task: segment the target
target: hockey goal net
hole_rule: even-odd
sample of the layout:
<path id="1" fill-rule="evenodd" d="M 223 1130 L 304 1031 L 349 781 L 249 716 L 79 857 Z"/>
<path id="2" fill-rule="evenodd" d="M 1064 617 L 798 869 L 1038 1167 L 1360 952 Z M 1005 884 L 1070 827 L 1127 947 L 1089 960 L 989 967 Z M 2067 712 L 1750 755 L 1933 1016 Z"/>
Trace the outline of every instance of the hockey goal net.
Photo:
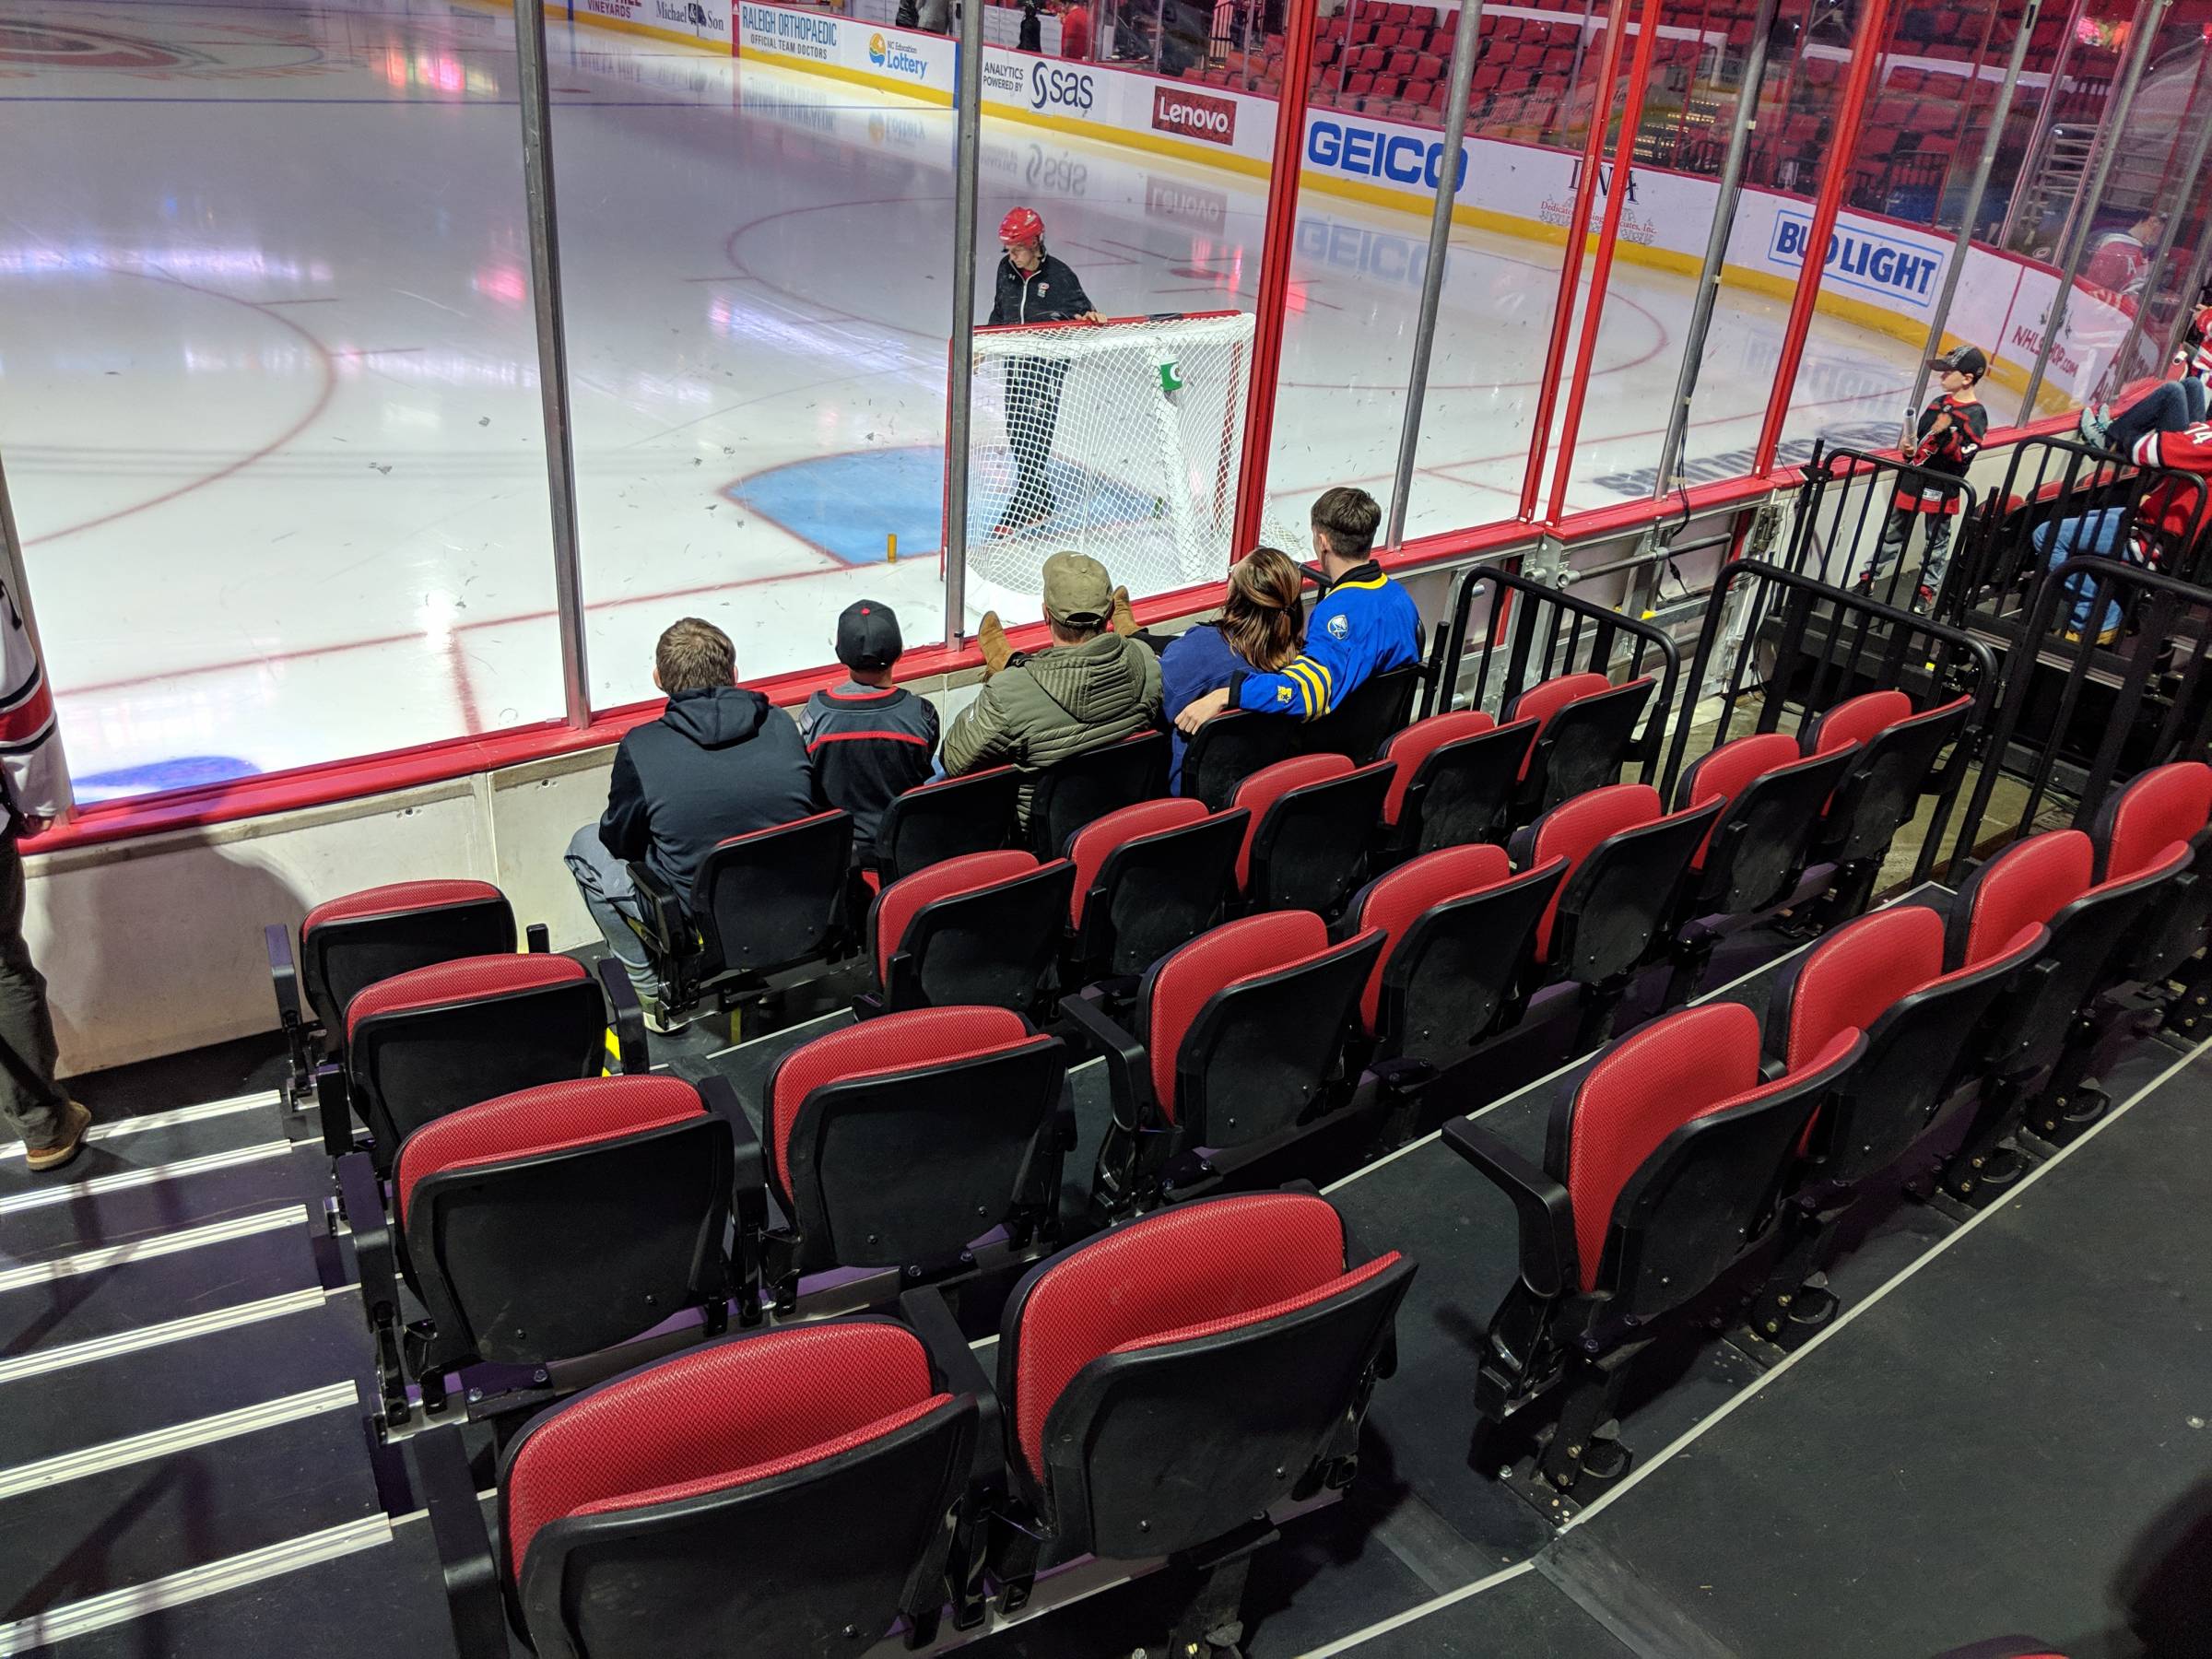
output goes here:
<path id="1" fill-rule="evenodd" d="M 1242 446 L 1253 321 L 1249 314 L 1231 312 L 977 329 L 975 333 L 969 446 L 968 611 L 999 610 L 1009 622 L 1041 616 L 1041 565 L 1055 550 L 1077 549 L 1100 560 L 1115 581 L 1140 597 L 1221 579 L 1229 565 L 1238 459 Z"/>

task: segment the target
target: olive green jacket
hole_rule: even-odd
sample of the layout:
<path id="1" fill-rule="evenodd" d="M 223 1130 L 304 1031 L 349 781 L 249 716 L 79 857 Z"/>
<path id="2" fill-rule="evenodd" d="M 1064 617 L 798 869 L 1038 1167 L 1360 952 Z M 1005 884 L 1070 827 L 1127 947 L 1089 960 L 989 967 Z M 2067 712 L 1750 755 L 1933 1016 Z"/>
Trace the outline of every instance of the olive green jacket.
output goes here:
<path id="1" fill-rule="evenodd" d="M 1162 684 L 1158 656 L 1148 646 L 1109 631 L 1078 645 L 1054 645 L 993 677 L 973 702 L 954 720 L 939 751 L 946 773 L 951 775 L 1009 763 L 1033 771 L 1159 725 L 1162 710 Z M 1028 789 L 1024 787 L 1022 806 L 1026 817 Z"/>

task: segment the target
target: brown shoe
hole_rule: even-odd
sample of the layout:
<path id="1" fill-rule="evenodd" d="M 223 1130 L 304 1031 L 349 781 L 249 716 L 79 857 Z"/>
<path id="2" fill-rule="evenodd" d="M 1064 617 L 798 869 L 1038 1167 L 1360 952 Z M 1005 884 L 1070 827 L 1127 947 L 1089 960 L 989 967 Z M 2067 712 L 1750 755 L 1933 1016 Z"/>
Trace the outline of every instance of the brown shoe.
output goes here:
<path id="1" fill-rule="evenodd" d="M 70 1162 L 80 1150 L 86 1135 L 93 1120 L 89 1109 L 71 1100 L 65 1108 L 61 1139 L 47 1147 L 27 1149 L 27 1159 L 30 1172 L 39 1173 L 57 1169 Z"/>
<path id="2" fill-rule="evenodd" d="M 1013 653 L 999 617 L 994 610 L 986 612 L 982 618 L 976 638 L 977 644 L 986 665 L 985 678 L 1003 671 L 1008 665 Z"/>
<path id="3" fill-rule="evenodd" d="M 1112 591 L 1111 619 L 1112 631 L 1124 638 L 1135 636 L 1139 630 L 1126 586 L 1118 586 Z"/>

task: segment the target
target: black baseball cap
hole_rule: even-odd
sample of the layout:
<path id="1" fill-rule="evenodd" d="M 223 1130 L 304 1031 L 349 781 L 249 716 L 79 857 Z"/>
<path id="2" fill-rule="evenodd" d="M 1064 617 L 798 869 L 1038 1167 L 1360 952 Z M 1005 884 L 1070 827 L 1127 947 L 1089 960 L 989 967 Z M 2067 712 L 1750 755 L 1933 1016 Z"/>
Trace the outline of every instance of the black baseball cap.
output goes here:
<path id="1" fill-rule="evenodd" d="M 1955 371 L 1973 376 L 1977 380 L 1985 376 L 1989 367 L 1988 358 L 1981 349 L 1971 345 L 1962 345 L 1932 359 L 1929 366 L 1938 371 Z"/>
<path id="2" fill-rule="evenodd" d="M 838 619 L 834 651 L 839 661 L 849 667 L 866 669 L 888 668 L 902 653 L 902 639 L 894 611 L 877 602 L 861 601 L 847 606 Z"/>

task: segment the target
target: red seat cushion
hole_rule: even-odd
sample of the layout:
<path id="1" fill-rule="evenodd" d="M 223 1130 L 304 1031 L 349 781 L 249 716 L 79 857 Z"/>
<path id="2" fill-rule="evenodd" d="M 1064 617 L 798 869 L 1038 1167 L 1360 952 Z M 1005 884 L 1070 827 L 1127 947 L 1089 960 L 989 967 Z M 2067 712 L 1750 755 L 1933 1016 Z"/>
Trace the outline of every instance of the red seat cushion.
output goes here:
<path id="1" fill-rule="evenodd" d="M 1246 917 L 1210 930 L 1171 954 L 1153 971 L 1146 997 L 1147 1045 L 1156 1101 L 1169 1123 L 1176 1122 L 1175 1079 L 1178 1053 L 1190 1027 L 1211 995 L 1241 981 L 1291 967 L 1325 952 L 1330 947 L 1326 924 L 1312 912 L 1284 911 Z"/>
<path id="2" fill-rule="evenodd" d="M 1241 889 L 1248 885 L 1250 859 L 1253 841 L 1269 807 L 1289 791 L 1347 774 L 1356 769 L 1352 761 L 1342 754 L 1318 753 L 1295 757 L 1265 767 L 1246 777 L 1239 785 L 1231 804 L 1252 813 L 1236 867 L 1236 879 Z"/>
<path id="3" fill-rule="evenodd" d="M 1681 805 L 1692 809 L 1716 799 L 1728 804 L 1766 772 L 1794 764 L 1805 758 L 1796 740 L 1779 733 L 1753 734 L 1721 745 L 1696 761 L 1685 778 L 1688 796 Z M 1702 869 L 1712 837 L 1725 816 L 1724 806 L 1691 861 L 1692 868 Z"/>
<path id="4" fill-rule="evenodd" d="M 1441 713 L 1413 723 L 1393 735 L 1382 756 L 1397 767 L 1382 806 L 1382 821 L 1394 827 L 1398 822 L 1406 791 L 1424 759 L 1446 743 L 1486 734 L 1497 726 L 1489 713 L 1476 709 Z"/>
<path id="5" fill-rule="evenodd" d="M 2056 912 L 2089 889 L 2094 849 L 2087 834 L 2075 829 L 2038 833 L 2008 848 L 1987 865 L 1975 885 L 1961 967 L 1973 967 L 2003 953 L 2023 930 L 2046 924 Z"/>
<path id="6" fill-rule="evenodd" d="M 404 1226 L 408 1203 L 417 1182 L 435 1173 L 561 1150 L 620 1137 L 706 1115 L 696 1090 L 687 1082 L 669 1077 L 619 1076 L 560 1081 L 511 1093 L 453 1112 L 417 1130 L 402 1144 L 394 1182 L 398 1218 Z"/>
<path id="7" fill-rule="evenodd" d="M 1032 854 L 1019 850 L 1001 850 L 962 855 L 943 861 L 894 882 L 879 893 L 871 910 L 871 933 L 878 981 L 888 978 L 889 960 L 901 946 L 905 930 L 918 911 L 931 902 L 1028 875 L 1039 866 Z"/>
<path id="8" fill-rule="evenodd" d="M 1829 709 L 1818 720 L 1811 734 L 1811 752 L 1824 756 L 1853 743 L 1865 744 L 1888 727 L 1912 716 L 1912 700 L 1900 690 L 1883 689 L 1860 695 Z"/>
<path id="9" fill-rule="evenodd" d="M 2153 768 L 2134 780 L 2122 794 L 2112 810 L 2105 851 L 2105 877 L 2110 881 L 2147 871 L 2173 841 L 2190 841 L 2212 822 L 2212 767 L 2197 761 L 2182 761 Z"/>
<path id="10" fill-rule="evenodd" d="M 824 1460 L 900 1429 L 951 1400 L 935 1390 L 926 1351 L 915 1335 L 888 1322 L 806 1324 L 724 1342 L 665 1360 L 580 1395 L 528 1430 L 506 1475 L 504 1509 L 510 1571 L 518 1575 L 538 1529 L 564 1517 L 651 1505 L 760 1480 Z"/>
<path id="11" fill-rule="evenodd" d="M 1345 1281 L 1343 1224 L 1331 1205 L 1311 1194 L 1267 1193 L 1193 1204 L 1159 1212 L 1112 1230 L 1040 1273 L 1020 1305 L 1015 1359 L 1015 1440 L 1034 1476 L 1043 1478 L 1043 1431 L 1052 1406 L 1087 1364 L 1105 1355 L 1195 1333 L 1194 1327 L 1231 1328 L 1286 1312 L 1331 1294 Z M 1393 1257 L 1362 1268 L 1362 1276 L 1388 1265 Z"/>
<path id="12" fill-rule="evenodd" d="M 1070 900 L 1070 925 L 1080 925 L 1086 898 L 1107 858 L 1119 847 L 1142 837 L 1184 827 L 1210 816 L 1203 803 L 1183 796 L 1138 802 L 1093 820 L 1077 833 L 1067 851 L 1077 871 Z"/>
<path id="13" fill-rule="evenodd" d="M 980 1006 L 951 1006 L 894 1013 L 834 1031 L 793 1050 L 778 1062 L 771 1075 L 766 1135 L 780 1191 L 791 1194 L 790 1143 L 804 1100 L 813 1090 L 830 1083 L 950 1063 L 996 1052 L 1031 1041 L 1033 1034 L 1021 1016 L 1008 1009 Z"/>
<path id="14" fill-rule="evenodd" d="M 1789 1075 L 1762 1087 L 1759 1080 L 1759 1022 L 1750 1009 L 1733 1003 L 1691 1008 L 1654 1022 L 1617 1043 L 1590 1073 L 1576 1094 L 1572 1112 L 1566 1184 L 1571 1203 L 1582 1287 L 1594 1290 L 1616 1203 L 1622 1189 L 1677 1126 L 1711 1113 L 1742 1105 L 1794 1083 Z M 1855 1029 L 1841 1035 L 1817 1059 L 1816 1068 L 1837 1058 L 1859 1036 Z"/>
<path id="15" fill-rule="evenodd" d="M 1405 930 L 1425 912 L 1445 901 L 1497 885 L 1512 878 L 1511 862 L 1503 849 L 1488 843 L 1447 847 L 1409 861 L 1371 884 L 1358 918 L 1362 930 L 1381 929 L 1387 938 L 1364 987 L 1359 1009 L 1363 1027 L 1371 1034 L 1375 1031 L 1383 973 Z"/>
<path id="16" fill-rule="evenodd" d="M 434 879 L 394 883 L 345 895 L 314 907 L 301 923 L 301 938 L 321 925 L 337 922 L 399 914 L 471 902 L 505 902 L 501 890 L 488 882 L 468 879 Z"/>
<path id="17" fill-rule="evenodd" d="M 1893 1004 L 1943 976 L 1943 917 L 1933 909 L 1906 905 L 1877 912 L 1840 928 L 1811 950 L 1793 986 L 1785 1061 L 1791 1069 L 1800 1069 L 1844 1030 L 1867 1030 Z"/>
<path id="18" fill-rule="evenodd" d="M 345 1013 L 348 1043 L 361 1021 L 373 1017 L 573 982 L 589 977 L 582 962 L 559 955 L 504 953 L 464 958 L 404 972 L 367 986 L 351 999 Z"/>
<path id="19" fill-rule="evenodd" d="M 1560 884 L 1538 925 L 1536 939 L 1537 958 L 1547 960 L 1552 931 L 1560 900 L 1581 863 L 1610 835 L 1657 820 L 1662 815 L 1662 804 L 1655 789 L 1645 783 L 1626 783 L 1602 786 L 1563 803 L 1543 815 L 1536 822 L 1528 868 L 1533 869 L 1558 856 L 1569 860 Z"/>

